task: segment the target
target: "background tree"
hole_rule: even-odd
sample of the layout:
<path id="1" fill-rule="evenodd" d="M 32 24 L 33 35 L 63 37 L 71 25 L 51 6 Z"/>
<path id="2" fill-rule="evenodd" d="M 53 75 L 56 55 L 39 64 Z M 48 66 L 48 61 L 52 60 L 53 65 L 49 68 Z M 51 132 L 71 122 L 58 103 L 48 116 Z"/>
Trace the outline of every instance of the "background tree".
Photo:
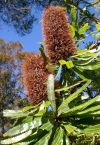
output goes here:
<path id="1" fill-rule="evenodd" d="M 73 5 L 75 9 L 76 7 L 77 16 L 75 22 L 75 23 L 78 28 L 78 25 L 82 25 L 86 22 L 91 23 L 92 28 L 93 27 L 93 23 L 91 22 L 99 22 L 98 16 L 96 12 L 96 16 L 92 10 L 93 8 L 98 6 L 99 5 L 99 1 L 88 1 L 88 2 L 84 0 L 49 0 L 44 1 L 36 0 L 17 0 L 19 1 L 13 0 L 0 0 L 0 18 L 1 22 L 3 22 L 9 26 L 14 27 L 19 34 L 24 35 L 31 32 L 33 25 L 33 24 L 36 19 L 34 12 L 34 11 L 39 9 L 39 10 L 44 8 L 50 5 L 50 4 L 55 5 L 60 5 L 66 7 L 67 7 L 67 11 L 69 14 L 70 16 L 71 12 L 71 8 Z M 2 28 L 2 25 L 1 26 Z"/>
<path id="2" fill-rule="evenodd" d="M 23 59 L 24 53 L 22 51 L 22 45 L 18 42 L 13 43 L 11 42 L 7 43 L 2 39 L 0 39 L 0 135 L 1 137 L 3 132 L 4 133 L 10 126 L 10 120 L 4 118 L 3 115 L 3 109 L 7 109 L 12 108 L 16 109 L 21 108 L 24 104 L 25 106 L 25 101 L 27 105 L 27 103 L 26 99 L 25 98 L 24 100 L 25 96 L 23 93 L 23 88 L 21 82 L 21 66 Z"/>
<path id="3" fill-rule="evenodd" d="M 13 0 L 0 0 L 0 21 L 5 23 L 6 24 L 8 25 L 6 26 L 13 26 L 19 34 L 24 35 L 31 32 L 33 25 L 33 24 L 36 19 L 34 15 L 35 7 L 39 6 L 39 10 L 41 7 L 45 7 L 48 2 L 48 1 L 32 0 L 17 0 L 19 1 Z M 2 25 L 1 26 L 2 28 Z"/>

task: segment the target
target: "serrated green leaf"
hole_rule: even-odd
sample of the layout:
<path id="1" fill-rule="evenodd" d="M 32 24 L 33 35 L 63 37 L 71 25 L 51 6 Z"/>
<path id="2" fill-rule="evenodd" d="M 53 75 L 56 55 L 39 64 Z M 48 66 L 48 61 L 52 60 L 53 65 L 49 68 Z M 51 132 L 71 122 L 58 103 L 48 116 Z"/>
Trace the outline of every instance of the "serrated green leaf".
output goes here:
<path id="1" fill-rule="evenodd" d="M 87 24 L 89 23 L 87 23 L 77 32 L 80 34 L 84 34 L 86 31 L 87 30 L 91 27 Z"/>
<path id="2" fill-rule="evenodd" d="M 91 107 L 82 111 L 77 113 L 78 114 L 80 115 L 88 113 L 94 113 L 92 112 L 100 110 L 100 105 L 96 105 L 96 106 Z"/>
<path id="3" fill-rule="evenodd" d="M 32 142 L 22 142 L 20 143 L 14 143 L 14 145 L 28 145 Z"/>
<path id="4" fill-rule="evenodd" d="M 34 109 L 38 107 L 40 105 L 37 105 L 33 106 L 27 106 L 22 109 L 22 112 L 25 112 L 31 110 L 29 109 Z"/>
<path id="5" fill-rule="evenodd" d="M 60 89 L 56 89 L 55 92 L 66 91 L 69 89 L 74 87 L 82 83 L 83 82 L 85 81 L 83 80 L 84 81 L 79 81 L 79 82 L 75 84 L 68 87 L 69 86 L 66 86 Z"/>
<path id="6" fill-rule="evenodd" d="M 55 114 L 56 112 L 56 104 L 55 99 L 54 86 L 54 77 L 51 73 L 48 78 L 47 88 L 48 98 L 51 103 L 51 106 L 54 112 Z"/>
<path id="7" fill-rule="evenodd" d="M 33 145 L 48 145 L 48 142 L 50 138 L 52 131 L 51 131 L 44 136 L 37 142 Z"/>
<path id="8" fill-rule="evenodd" d="M 18 111 L 20 110 L 4 110 L 3 112 L 3 116 L 6 117 L 18 118 L 27 116 L 28 114 L 22 112 L 22 110 Z"/>
<path id="9" fill-rule="evenodd" d="M 85 70 L 95 70 L 100 68 L 100 62 L 90 62 L 88 65 L 80 66 L 77 65 L 77 67 L 82 69 Z"/>
<path id="10" fill-rule="evenodd" d="M 53 143 L 50 145 L 61 145 L 61 144 L 63 141 L 63 130 L 60 126 L 59 130 L 56 130 L 56 135 L 55 135 Z"/>
<path id="11" fill-rule="evenodd" d="M 75 28 L 76 18 L 76 7 L 72 6 L 71 10 L 71 14 L 72 24 Z"/>
<path id="12" fill-rule="evenodd" d="M 23 119 L 22 123 L 32 122 L 31 121 L 33 120 L 33 116 L 28 116 L 24 119 Z"/>
<path id="13" fill-rule="evenodd" d="M 99 95 L 94 98 L 84 103 L 73 108 L 65 112 L 66 117 L 67 116 L 75 114 L 73 115 L 77 114 L 75 113 L 79 114 L 79 112 L 77 111 L 82 111 L 83 110 L 89 106 L 97 101 L 100 97 L 100 95 Z M 77 112 L 78 112 L 78 113 L 77 113 Z"/>
<path id="14" fill-rule="evenodd" d="M 100 30 L 100 24 L 96 24 L 96 28 L 97 28 L 99 32 Z"/>
<path id="15" fill-rule="evenodd" d="M 52 129 L 53 125 L 49 120 L 47 123 L 43 124 L 40 128 L 40 129 L 50 131 Z"/>
<path id="16" fill-rule="evenodd" d="M 4 137 L 7 136 L 11 136 L 19 134 L 32 129 L 37 127 L 41 125 L 42 124 L 41 119 L 41 117 L 36 117 L 36 119 L 35 117 L 33 121 L 21 124 L 15 127 L 14 127 L 8 131 L 3 135 Z"/>
<path id="17" fill-rule="evenodd" d="M 34 115 L 35 116 L 42 116 L 46 113 L 46 109 L 42 110 L 39 111 L 39 112 Z"/>
<path id="18" fill-rule="evenodd" d="M 73 26 L 69 24 L 69 28 L 71 33 L 72 38 L 74 38 L 75 34 L 75 31 Z"/>
<path id="19" fill-rule="evenodd" d="M 94 59 L 95 58 L 99 56 L 100 56 L 100 55 L 99 51 L 98 53 L 93 53 L 91 57 L 89 56 L 85 57 L 85 60 L 81 60 L 81 56 L 79 61 L 73 61 L 75 65 L 81 66 L 85 65 L 84 66 L 88 64 L 89 65 Z M 86 58 L 87 58 L 87 59 L 86 60 Z"/>
<path id="20" fill-rule="evenodd" d="M 64 126 L 68 134 L 69 135 L 73 134 L 76 129 L 76 127 L 69 124 L 68 124 L 64 125 Z"/>
<path id="21" fill-rule="evenodd" d="M 89 81 L 88 80 L 88 78 L 86 77 L 88 77 L 83 71 L 82 69 L 82 72 L 79 68 L 75 67 L 73 69 L 74 71 L 81 79 Z"/>
<path id="22" fill-rule="evenodd" d="M 51 101 L 47 101 L 45 102 L 44 102 L 40 105 L 39 110 L 40 111 L 47 108 L 51 103 L 49 102 Z"/>
<path id="23" fill-rule="evenodd" d="M 65 139 L 65 141 L 66 145 L 71 145 L 70 142 L 69 138 L 68 138 L 66 134 Z"/>
<path id="24" fill-rule="evenodd" d="M 85 54 L 89 51 L 86 49 L 82 50 L 78 49 L 76 52 L 76 54 L 81 55 Z"/>
<path id="25" fill-rule="evenodd" d="M 22 134 L 15 137 L 9 138 L 10 139 L 6 139 L 2 141 L 1 140 L 1 144 L 10 144 L 18 142 L 24 139 L 29 136 L 32 132 L 32 130 L 30 130 Z"/>
<path id="26" fill-rule="evenodd" d="M 89 132 L 91 134 L 96 133 L 100 133 L 100 124 L 95 125 L 91 126 L 90 126 L 83 130 L 82 133 L 88 134 Z"/>
<path id="27" fill-rule="evenodd" d="M 66 110 L 65 109 L 71 101 L 78 97 L 78 93 L 79 95 L 91 82 L 91 80 L 88 80 L 83 86 L 74 93 L 64 100 L 61 104 L 58 109 L 58 115 L 59 115 L 65 111 L 62 110 Z"/>

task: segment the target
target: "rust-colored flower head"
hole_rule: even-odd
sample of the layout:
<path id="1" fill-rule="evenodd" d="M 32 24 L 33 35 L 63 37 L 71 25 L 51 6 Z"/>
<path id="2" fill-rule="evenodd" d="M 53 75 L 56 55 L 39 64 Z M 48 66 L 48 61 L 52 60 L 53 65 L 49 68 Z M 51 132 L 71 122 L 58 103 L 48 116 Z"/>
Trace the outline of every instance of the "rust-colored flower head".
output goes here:
<path id="1" fill-rule="evenodd" d="M 47 8 L 46 8 L 43 14 L 42 22 L 43 34 L 44 39 L 46 46 L 46 53 L 50 58 L 52 63 L 59 63 L 57 62 L 61 59 L 65 59 L 65 60 L 70 56 L 71 56 L 75 53 L 76 49 L 76 47 L 71 35 L 68 24 L 68 17 L 66 13 L 62 8 L 63 7 L 57 6 L 51 6 Z"/>
<path id="2" fill-rule="evenodd" d="M 45 67 L 47 64 L 46 60 L 45 62 L 44 60 L 40 54 L 36 54 L 32 53 L 31 55 L 31 53 L 27 55 L 24 62 L 22 67 L 23 69 L 23 80 L 25 89 L 28 96 L 29 101 L 34 104 L 37 104 L 43 101 L 43 100 L 47 100 L 47 88 L 46 83 L 48 76 L 50 73 Z"/>

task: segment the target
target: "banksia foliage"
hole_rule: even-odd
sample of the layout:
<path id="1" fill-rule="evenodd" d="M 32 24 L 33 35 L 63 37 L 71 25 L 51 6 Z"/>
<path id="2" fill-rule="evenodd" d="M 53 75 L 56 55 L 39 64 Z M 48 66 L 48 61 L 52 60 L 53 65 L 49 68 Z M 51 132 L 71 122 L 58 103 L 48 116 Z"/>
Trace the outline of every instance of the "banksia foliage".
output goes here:
<path id="1" fill-rule="evenodd" d="M 71 35 L 70 32 L 68 24 L 68 16 L 67 16 L 65 11 L 61 8 L 63 7 L 55 6 L 50 6 L 44 11 L 42 20 L 43 34 L 44 39 L 46 46 L 46 53 L 50 58 L 52 63 L 58 63 L 58 60 L 63 59 L 65 59 L 74 54 L 76 50 L 76 47 L 73 40 Z"/>
<path id="2" fill-rule="evenodd" d="M 47 90 L 46 83 L 48 76 L 50 73 L 45 67 L 47 64 L 46 60 L 45 62 L 44 60 L 40 54 L 28 54 L 25 59 L 24 63 L 23 64 L 23 77 L 24 87 L 27 93 L 29 100 L 32 104 L 37 104 L 47 99 Z"/>

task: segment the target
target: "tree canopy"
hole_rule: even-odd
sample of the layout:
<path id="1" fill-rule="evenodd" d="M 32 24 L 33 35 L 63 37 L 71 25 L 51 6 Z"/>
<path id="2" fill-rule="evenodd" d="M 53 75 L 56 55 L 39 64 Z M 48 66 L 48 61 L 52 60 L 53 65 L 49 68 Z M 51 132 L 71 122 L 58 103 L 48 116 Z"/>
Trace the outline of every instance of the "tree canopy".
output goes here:
<path id="1" fill-rule="evenodd" d="M 100 1 L 88 1 L 88 2 L 85 0 L 50 0 L 45 1 L 35 0 L 0 0 L 0 18 L 1 22 L 3 22 L 9 26 L 14 27 L 18 34 L 24 35 L 30 33 L 32 29 L 34 21 L 36 20 L 35 13 L 34 15 L 35 9 L 40 10 L 42 7 L 42 9 L 50 5 L 50 4 L 55 5 L 61 5 L 65 7 L 67 7 L 67 10 L 70 16 L 71 13 L 71 9 L 72 5 L 76 8 L 76 13 L 77 15 L 75 23 L 79 25 L 83 25 L 86 21 L 90 23 L 94 22 L 99 23 L 98 15 L 98 11 L 95 16 L 95 12 L 91 10 L 94 8 L 94 9 L 98 7 L 100 3 L 98 2 Z M 2 28 L 2 25 L 1 26 Z"/>
<path id="2" fill-rule="evenodd" d="M 4 133 L 10 126 L 10 120 L 8 120 L 4 118 L 2 112 L 3 114 L 3 109 L 15 108 L 16 109 L 20 108 L 25 104 L 20 102 L 23 100 L 24 103 L 24 99 L 20 98 L 22 97 L 25 98 L 25 95 L 23 95 L 23 87 L 21 81 L 21 67 L 23 59 L 24 53 L 22 51 L 22 45 L 18 42 L 11 42 L 7 43 L 2 39 L 0 39 L 0 135 L 1 137 L 3 132 Z"/>

